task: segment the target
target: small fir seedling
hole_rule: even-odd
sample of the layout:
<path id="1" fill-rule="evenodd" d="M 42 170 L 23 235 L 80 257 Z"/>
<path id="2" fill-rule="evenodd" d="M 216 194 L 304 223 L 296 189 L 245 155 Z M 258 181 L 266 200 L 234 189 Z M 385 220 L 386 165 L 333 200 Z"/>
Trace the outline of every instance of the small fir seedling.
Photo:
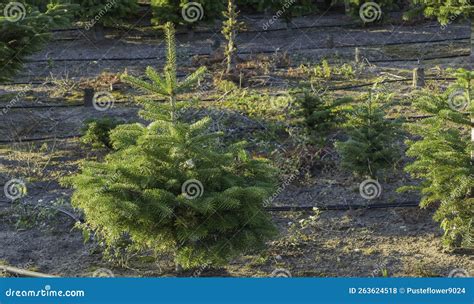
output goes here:
<path id="1" fill-rule="evenodd" d="M 365 18 L 370 19 L 373 21 L 368 23 L 376 22 L 380 21 L 387 16 L 389 12 L 394 11 L 399 11 L 403 9 L 404 5 L 404 1 L 386 0 L 371 1 L 369 0 L 343 0 L 346 4 L 346 13 L 357 19 L 366 22 Z M 365 4 L 369 6 L 363 11 L 361 11 L 361 6 Z M 361 14 L 366 17 L 363 19 L 361 18 Z"/>
<path id="2" fill-rule="evenodd" d="M 330 79 L 331 79 L 332 73 L 332 69 L 327 60 L 323 60 L 320 65 L 316 65 L 314 68 L 314 76 L 319 78 Z"/>
<path id="3" fill-rule="evenodd" d="M 239 12 L 238 12 L 235 4 L 235 0 L 228 0 L 228 4 L 227 11 L 224 11 L 223 14 L 226 19 L 223 23 L 222 33 L 227 40 L 227 44 L 225 48 L 226 68 L 226 74 L 229 74 L 234 67 L 237 53 L 236 39 L 238 31 L 244 27 L 242 23 L 237 20 Z"/>
<path id="4" fill-rule="evenodd" d="M 350 103 L 352 102 L 352 98 L 346 98 L 334 99 L 327 96 L 324 96 L 306 93 L 303 97 L 297 100 L 297 102 L 300 108 L 298 116 L 303 118 L 303 124 L 308 134 L 313 142 L 319 145 L 325 145 L 327 140 L 327 136 L 346 121 Z"/>
<path id="5" fill-rule="evenodd" d="M 85 121 L 85 125 L 83 129 L 84 134 L 81 138 L 81 142 L 86 145 L 90 146 L 95 149 L 99 149 L 106 148 L 111 149 L 112 147 L 110 139 L 109 132 L 118 126 L 119 122 L 111 117 L 107 117 L 99 119 L 89 119 Z"/>
<path id="6" fill-rule="evenodd" d="M 168 22 L 172 22 L 175 24 L 182 24 L 192 28 L 195 24 L 199 24 L 201 22 L 210 22 L 220 17 L 222 11 L 225 7 L 225 1 L 207 0 L 196 0 L 192 1 L 188 0 L 151 0 L 149 1 L 152 11 L 153 17 L 150 21 L 156 25 L 162 25 Z"/>
<path id="7" fill-rule="evenodd" d="M 77 3 L 80 7 L 78 14 L 79 19 L 84 22 L 85 30 L 94 30 L 94 39 L 100 40 L 104 39 L 104 26 L 111 25 L 115 25 L 136 12 L 138 9 L 138 4 L 136 0 L 121 0 L 117 1 L 105 0 L 96 0 L 92 1 L 88 0 L 73 0 L 73 2 Z"/>
<path id="8" fill-rule="evenodd" d="M 342 158 L 342 166 L 347 169 L 358 175 L 376 178 L 381 170 L 393 167 L 400 157 L 396 143 L 399 136 L 399 123 L 385 118 L 386 114 L 380 104 L 376 101 L 382 96 L 371 91 L 363 103 L 354 107 L 350 114 L 347 124 L 347 132 L 349 139 L 344 142 L 337 142 L 336 147 Z"/>

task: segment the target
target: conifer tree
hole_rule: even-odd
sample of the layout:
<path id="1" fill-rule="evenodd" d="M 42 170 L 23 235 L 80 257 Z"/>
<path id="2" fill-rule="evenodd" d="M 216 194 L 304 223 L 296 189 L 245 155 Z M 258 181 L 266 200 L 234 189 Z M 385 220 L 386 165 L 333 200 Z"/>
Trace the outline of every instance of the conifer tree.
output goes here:
<path id="1" fill-rule="evenodd" d="M 474 57 L 474 5 L 471 0 L 457 0 L 443 1 L 421 0 L 412 0 L 415 7 L 415 12 L 418 12 L 417 8 L 421 9 L 426 17 L 436 17 L 440 23 L 445 26 L 450 24 L 455 21 L 461 18 L 470 19 L 471 21 L 471 57 Z M 410 16 L 409 14 L 406 15 Z"/>
<path id="2" fill-rule="evenodd" d="M 103 39 L 103 26 L 108 25 L 113 25 L 134 13 L 138 8 L 137 0 L 74 0 L 81 8 L 78 15 L 80 20 L 84 21 L 86 30 L 94 29 L 95 37 L 97 40 Z"/>
<path id="3" fill-rule="evenodd" d="M 350 98 L 346 98 L 334 99 L 317 95 L 309 94 L 305 94 L 303 98 L 297 100 L 300 107 L 299 116 L 303 118 L 303 123 L 308 133 L 314 142 L 321 145 L 325 144 L 327 135 L 345 122 L 347 118 L 348 108 L 348 104 L 353 100 Z"/>
<path id="4" fill-rule="evenodd" d="M 88 229 L 92 230 L 112 251 L 123 238 L 127 240 L 129 249 L 137 250 L 150 249 L 157 253 L 166 252 L 174 254 L 175 264 L 187 268 L 203 265 L 221 265 L 243 252 L 263 248 L 267 239 L 274 235 L 275 229 L 269 217 L 263 210 L 263 201 L 270 195 L 275 183 L 274 170 L 266 160 L 253 158 L 244 148 L 244 142 L 226 146 L 219 140 L 221 133 L 209 132 L 210 118 L 205 118 L 192 123 L 182 122 L 176 114 L 184 105 L 176 100 L 176 95 L 190 88 L 205 70 L 201 69 L 180 82 L 176 76 L 176 58 L 174 40 L 174 28 L 170 23 L 165 26 L 168 50 L 167 63 L 162 76 L 150 67 L 145 73 L 151 82 L 126 75 L 122 79 L 150 94 L 168 97 L 168 104 L 159 104 L 154 100 L 142 101 L 145 107 L 141 113 L 142 117 L 153 120 L 149 125 L 135 124 L 121 125 L 112 131 L 110 137 L 115 151 L 108 155 L 104 162 L 87 162 L 82 167 L 82 172 L 71 179 L 75 189 L 71 202 L 84 212 Z"/>
<path id="5" fill-rule="evenodd" d="M 120 123 L 112 117 L 106 117 L 99 119 L 88 119 L 84 122 L 85 126 L 82 130 L 83 135 L 80 140 L 84 145 L 89 146 L 95 149 L 112 148 L 110 141 L 109 132 L 117 126 Z"/>
<path id="6" fill-rule="evenodd" d="M 76 7 L 72 5 L 67 5 L 55 2 L 47 5 L 45 11 L 40 12 L 38 8 L 23 1 L 1 1 L 0 4 L 0 35 L 0 67 L 1 71 L 0 78 L 0 82 L 7 81 L 20 70 L 26 57 L 40 50 L 43 45 L 47 42 L 50 36 L 49 32 L 52 28 L 67 25 L 71 18 L 71 13 Z"/>
<path id="7" fill-rule="evenodd" d="M 337 142 L 336 147 L 342 158 L 342 166 L 361 176 L 366 176 L 376 178 L 382 169 L 386 169 L 392 166 L 396 162 L 399 157 L 396 145 L 396 140 L 398 136 L 397 122 L 389 120 L 385 118 L 385 113 L 380 104 L 381 95 L 375 94 L 371 91 L 368 96 L 365 102 L 359 105 L 355 106 L 351 113 L 347 124 L 348 130 L 349 140 L 345 142 Z"/>
<path id="8" fill-rule="evenodd" d="M 151 84 L 135 77 L 124 75 L 123 79 L 137 87 L 159 95 L 164 96 L 168 99 L 168 105 L 160 105 L 153 102 L 151 103 L 145 102 L 143 115 L 146 119 L 155 120 L 168 120 L 168 114 L 170 114 L 170 122 L 176 122 L 176 115 L 179 110 L 189 105 L 184 102 L 177 103 L 176 96 L 190 90 L 206 72 L 206 67 L 199 67 L 196 71 L 181 82 L 177 80 L 177 57 L 176 52 L 175 29 L 173 24 L 169 22 L 164 25 L 167 53 L 166 64 L 163 71 L 163 76 L 160 76 L 153 68 L 149 67 L 146 70 L 146 76 L 154 81 Z"/>
<path id="9" fill-rule="evenodd" d="M 421 192 L 422 196 L 421 206 L 426 207 L 439 202 L 439 206 L 434 216 L 435 220 L 439 221 L 445 232 L 444 237 L 445 244 L 451 247 L 456 247 L 463 243 L 466 247 L 471 241 L 473 228 L 474 208 L 474 199 L 472 191 L 474 184 L 474 168 L 471 156 L 473 149 L 473 144 L 470 138 L 472 125 L 470 119 L 461 110 L 469 110 L 472 114 L 474 109 L 472 104 L 474 72 L 460 69 L 455 73 L 459 81 L 442 94 L 425 93 L 417 98 L 414 104 L 418 110 L 432 116 L 421 121 L 407 126 L 409 131 L 422 139 L 418 141 L 411 140 L 407 142 L 409 148 L 406 154 L 416 160 L 405 168 L 413 177 L 422 179 L 421 185 L 414 187 L 403 187 L 399 190 L 416 190 Z M 465 101 L 460 103 L 453 103 L 455 95 Z M 458 104 L 458 108 L 452 105 Z"/>
<path id="10" fill-rule="evenodd" d="M 376 22 L 383 19 L 389 11 L 400 10 L 404 7 L 404 1 L 388 0 L 379 0 L 375 1 L 367 0 L 337 0 L 341 3 L 344 3 L 346 9 L 346 13 L 351 15 L 356 18 L 365 22 Z"/>
<path id="11" fill-rule="evenodd" d="M 188 0 L 151 0 L 151 6 L 153 10 L 153 17 L 152 22 L 161 25 L 167 22 L 171 22 L 179 24 L 183 24 L 192 25 L 201 21 L 211 21 L 220 16 L 222 11 L 225 7 L 225 1 L 205 0 L 196 0 L 192 1 Z"/>

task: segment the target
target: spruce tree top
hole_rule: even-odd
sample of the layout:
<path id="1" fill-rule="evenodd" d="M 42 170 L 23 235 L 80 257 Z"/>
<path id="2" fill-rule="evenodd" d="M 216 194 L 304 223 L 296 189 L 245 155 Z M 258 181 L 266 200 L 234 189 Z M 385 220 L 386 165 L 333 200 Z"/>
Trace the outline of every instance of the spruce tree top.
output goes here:
<path id="1" fill-rule="evenodd" d="M 141 113 L 144 118 L 154 120 L 175 121 L 178 111 L 190 104 L 185 102 L 178 102 L 176 99 L 177 95 L 184 93 L 190 90 L 198 81 L 202 77 L 206 71 L 206 67 L 201 67 L 180 82 L 176 75 L 177 73 L 175 31 L 174 25 L 168 21 L 164 26 L 167 49 L 166 63 L 161 76 L 153 67 L 147 67 L 146 72 L 146 76 L 153 82 L 149 82 L 126 74 L 121 78 L 125 81 L 141 89 L 150 94 L 166 97 L 169 101 L 168 105 L 158 104 L 153 100 L 147 100 L 143 101 L 145 108 Z"/>

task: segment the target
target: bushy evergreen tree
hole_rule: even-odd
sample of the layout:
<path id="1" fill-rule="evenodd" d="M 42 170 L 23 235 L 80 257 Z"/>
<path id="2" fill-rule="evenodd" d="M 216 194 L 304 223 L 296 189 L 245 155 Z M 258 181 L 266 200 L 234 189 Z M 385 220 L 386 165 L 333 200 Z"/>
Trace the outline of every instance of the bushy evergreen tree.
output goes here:
<path id="1" fill-rule="evenodd" d="M 154 18 L 151 20 L 156 24 L 163 24 L 167 22 L 171 22 L 179 24 L 193 24 L 200 21 L 211 21 L 221 16 L 221 12 L 225 7 L 225 2 L 221 0 L 218 1 L 214 0 L 197 0 L 193 1 L 185 0 L 151 0 L 151 5 L 153 9 L 153 14 Z"/>
<path id="2" fill-rule="evenodd" d="M 462 18 L 469 19 L 471 20 L 471 57 L 474 57 L 474 5 L 471 0 L 454 0 L 444 1 L 422 0 L 412 0 L 414 7 L 413 11 L 406 14 L 406 17 L 409 18 L 421 11 L 428 17 L 436 17 L 440 23 L 445 26 L 450 24 Z"/>
<path id="3" fill-rule="evenodd" d="M 130 16 L 138 7 L 137 0 L 92 0 L 74 0 L 79 4 L 81 8 L 80 12 L 79 12 L 81 20 L 92 22 L 105 25 L 114 24 L 118 21 L 122 19 Z"/>
<path id="4" fill-rule="evenodd" d="M 347 123 L 349 140 L 345 142 L 337 142 L 336 147 L 342 158 L 342 166 L 359 175 L 376 178 L 378 173 L 383 169 L 390 168 L 399 158 L 396 141 L 398 136 L 398 123 L 386 118 L 385 113 L 380 103 L 380 98 L 388 98 L 380 94 L 375 94 L 371 91 L 363 103 L 354 107 L 350 114 L 349 119 Z"/>
<path id="5" fill-rule="evenodd" d="M 466 244 L 472 236 L 474 212 L 474 199 L 472 190 L 474 186 L 474 168 L 471 156 L 474 147 L 470 137 L 472 124 L 469 118 L 460 110 L 465 107 L 453 107 L 453 97 L 462 90 L 465 100 L 464 104 L 469 112 L 474 113 L 472 99 L 474 91 L 473 90 L 474 72 L 459 69 L 456 73 L 459 81 L 444 93 L 435 95 L 427 93 L 419 97 L 414 104 L 417 109 L 432 116 L 417 123 L 407 125 L 409 131 L 422 139 L 418 141 L 411 140 L 407 142 L 409 147 L 407 154 L 416 160 L 405 168 L 413 177 L 423 179 L 418 187 L 404 187 L 400 190 L 419 190 L 423 197 L 420 206 L 425 207 L 439 202 L 439 206 L 434 217 L 441 225 L 445 232 L 444 237 L 445 243 L 450 246 L 458 246 L 462 243 Z"/>
<path id="6" fill-rule="evenodd" d="M 109 132 L 120 124 L 113 117 L 107 117 L 99 119 L 89 119 L 84 122 L 85 126 L 82 130 L 84 133 L 81 139 L 81 143 L 90 146 L 95 149 L 108 148 L 112 148 Z"/>
<path id="7" fill-rule="evenodd" d="M 55 2 L 46 6 L 46 10 L 41 13 L 37 7 L 26 3 L 26 1 L 1 1 L 0 4 L 0 35 L 0 67 L 1 71 L 0 78 L 0 82 L 7 81 L 20 70 L 26 57 L 40 50 L 43 45 L 47 42 L 50 36 L 49 31 L 54 27 L 67 25 L 71 17 L 71 12 L 76 7 Z"/>
<path id="8" fill-rule="evenodd" d="M 202 18 L 191 22 L 201 21 L 211 21 L 220 17 L 220 13 L 225 7 L 226 0 L 197 0 L 193 1 L 185 0 L 151 0 L 154 16 L 153 21 L 157 24 L 162 24 L 168 21 L 176 23 L 186 24 L 190 22 L 183 18 L 183 9 L 192 2 L 199 3 L 202 8 Z M 282 18 L 289 23 L 293 16 L 298 15 L 306 14 L 311 11 L 316 11 L 316 6 L 313 0 L 234 0 L 236 5 L 242 8 L 253 12 L 257 11 L 261 12 L 267 10 L 279 18 Z"/>
<path id="9" fill-rule="evenodd" d="M 83 164 L 81 173 L 71 179 L 75 189 L 72 199 L 72 204 L 84 211 L 87 225 L 111 250 L 125 238 L 129 243 L 128 248 L 137 250 L 150 249 L 156 252 L 168 252 L 174 254 L 176 264 L 186 268 L 202 265 L 221 265 L 244 251 L 261 249 L 276 231 L 269 217 L 263 210 L 263 200 L 270 195 L 275 183 L 274 170 L 266 160 L 252 158 L 244 148 L 244 142 L 226 146 L 219 139 L 222 134 L 209 132 L 210 118 L 205 118 L 190 124 L 180 121 L 177 116 L 178 110 L 186 105 L 176 101 L 176 95 L 190 88 L 205 70 L 201 69 L 180 82 L 176 76 L 176 60 L 173 25 L 167 24 L 165 28 L 168 42 L 168 61 L 162 76 L 149 67 L 146 74 L 151 82 L 126 75 L 122 79 L 152 95 L 167 96 L 169 104 L 160 104 L 155 100 L 142 101 L 145 107 L 141 114 L 144 118 L 154 120 L 148 126 L 137 124 L 122 125 L 111 131 L 111 140 L 115 151 L 108 156 L 104 162 L 91 162 Z"/>
<path id="10" fill-rule="evenodd" d="M 306 93 L 303 97 L 297 100 L 298 105 L 300 106 L 300 110 L 297 112 L 298 116 L 303 118 L 303 124 L 311 138 L 316 144 L 325 145 L 327 135 L 341 125 L 346 121 L 349 108 L 349 104 L 353 100 L 350 98 L 343 98 L 335 99 L 328 97 Z"/>
<path id="11" fill-rule="evenodd" d="M 474 9 L 473 5 L 470 0 L 456 0 L 444 1 L 422 0 L 412 0 L 413 4 L 421 7 L 425 15 L 429 17 L 436 17 L 442 24 L 446 24 L 453 20 L 451 19 L 466 13 L 465 17 L 474 14 Z"/>
<path id="12" fill-rule="evenodd" d="M 360 20 L 362 17 L 362 21 L 371 20 L 374 22 L 382 19 L 388 12 L 396 10 L 400 10 L 403 6 L 403 1 L 389 0 L 380 0 L 376 1 L 366 0 L 336 0 L 340 3 L 344 3 L 349 14 Z M 363 7 L 365 4 L 365 8 Z"/>
<path id="13" fill-rule="evenodd" d="M 138 8 L 137 0 L 72 0 L 80 6 L 80 10 L 78 12 L 79 19 L 83 21 L 87 30 L 94 29 L 96 39 L 103 39 L 103 25 L 114 25 L 123 19 L 131 16 Z"/>

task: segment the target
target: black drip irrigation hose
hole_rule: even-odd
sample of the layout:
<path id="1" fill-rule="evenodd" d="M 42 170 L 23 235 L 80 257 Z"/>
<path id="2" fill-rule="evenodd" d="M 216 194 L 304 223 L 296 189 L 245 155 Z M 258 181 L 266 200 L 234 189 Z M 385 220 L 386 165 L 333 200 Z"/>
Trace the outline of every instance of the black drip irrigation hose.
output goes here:
<path id="1" fill-rule="evenodd" d="M 35 142 L 40 141 L 61 140 L 74 138 L 78 138 L 84 136 L 81 134 L 74 134 L 76 135 L 58 136 L 43 137 L 35 138 L 26 138 L 15 140 L 0 140 L 0 144 L 12 144 L 16 143 Z M 420 115 L 418 116 L 409 116 L 403 117 L 408 121 L 413 121 L 434 117 L 434 115 Z M 265 128 L 263 127 L 255 127 L 254 130 L 262 130 Z M 466 116 L 471 114 L 469 113 L 461 113 L 465 115 L 467 115 Z M 400 118 L 390 118 L 388 119 L 395 120 Z M 249 130 L 249 128 L 248 128 L 242 130 Z"/>
<path id="2" fill-rule="evenodd" d="M 43 137 L 35 138 L 26 138 L 15 140 L 0 140 L 0 144 L 13 144 L 17 143 L 19 144 L 29 142 L 47 141 L 54 140 L 62 140 L 82 137 L 84 135 L 80 134 L 74 134 L 76 135 L 58 136 Z M 434 117 L 434 115 L 420 115 L 418 116 L 409 116 L 403 117 L 408 121 L 413 121 Z M 265 128 L 261 127 L 255 127 L 254 130 L 262 130 Z M 469 113 L 461 113 L 467 116 L 471 114 Z M 390 118 L 388 119 L 394 120 L 400 118 Z M 247 131 L 250 129 L 246 129 Z"/>
<path id="3" fill-rule="evenodd" d="M 7 107 L 9 106 L 0 107 L 0 111 L 5 110 L 12 110 L 10 109 L 16 110 L 37 109 L 41 109 L 62 108 L 71 108 L 84 107 L 84 103 L 78 103 L 74 104 L 53 104 L 45 105 L 47 104 L 35 106 L 31 105 L 15 106 Z M 122 106 L 124 104 L 129 106 L 129 108 L 136 108 L 136 106 L 130 105 L 128 103 L 124 102 L 119 105 Z M 202 101 L 214 101 L 214 99 L 202 99 Z M 157 99 L 157 101 L 166 101 L 163 99 Z M 117 106 L 120 104 L 116 102 L 115 106 Z M 183 100 L 177 100 L 180 101 L 185 101 Z"/>
<path id="4" fill-rule="evenodd" d="M 8 110 L 13 109 L 17 110 L 26 109 L 38 109 L 61 108 L 67 108 L 80 107 L 85 105 L 83 104 L 59 104 L 57 105 L 46 105 L 28 106 L 17 106 L 7 107 L 9 106 L 4 107 L 0 107 L 0 110 L 4 110 L 2 109 Z"/>
<path id="5" fill-rule="evenodd" d="M 163 56 L 152 56 L 148 57 L 137 57 L 133 58 L 127 57 L 122 57 L 100 58 L 64 58 L 54 59 L 50 58 L 46 59 L 28 60 L 23 61 L 26 63 L 30 63 L 51 62 L 49 61 L 58 62 L 89 62 L 98 61 L 96 62 L 105 61 L 134 61 L 157 60 L 163 60 L 167 57 Z M 196 53 L 190 54 L 190 56 L 209 56 L 212 54 L 208 52 L 200 52 Z"/>
<path id="6" fill-rule="evenodd" d="M 39 108 L 62 107 L 67 107 L 71 106 L 72 107 L 81 106 L 81 104 L 74 104 L 72 105 L 52 105 L 30 106 L 22 106 L 4 107 L 0 107 L 0 110 L 8 108 L 9 109 L 22 109 Z M 368 83 L 350 86 L 332 87 L 328 87 L 328 91 L 342 90 L 346 90 L 371 86 L 376 83 Z M 3 84 L 4 86 L 19 85 L 43 85 L 45 82 L 18 82 L 16 83 L 9 83 Z M 378 83 L 378 84 L 391 83 L 406 82 L 410 82 L 414 80 L 411 78 L 403 78 L 405 79 L 386 80 Z M 424 80 L 448 81 L 453 81 L 457 78 L 447 77 L 431 77 L 427 76 Z M 183 77 L 187 75 L 178 74 L 178 77 Z M 209 99 L 205 99 L 202 101 L 214 101 Z"/>
<path id="7" fill-rule="evenodd" d="M 367 83 L 363 84 L 350 86 L 332 87 L 327 88 L 329 91 L 342 90 L 346 90 L 359 88 L 371 86 L 375 85 L 376 83 Z M 411 82 L 414 80 L 411 78 L 406 78 L 402 79 L 399 79 L 385 80 L 377 83 L 378 84 L 390 83 L 407 82 Z M 448 81 L 452 81 L 456 80 L 456 78 L 448 77 L 425 77 L 425 80 L 431 80 L 442 81 L 440 80 Z"/>
<path id="8" fill-rule="evenodd" d="M 322 28 L 326 29 L 331 28 L 364 28 L 362 22 L 347 22 L 340 24 L 323 24 L 301 25 L 300 26 L 293 24 L 291 30 L 299 30 L 317 28 Z M 288 27 L 284 26 L 286 23 L 281 23 L 283 27 L 274 27 L 264 30 L 260 27 L 254 29 L 238 31 L 239 34 L 252 33 L 277 32 L 278 31 L 287 31 Z M 153 25 L 151 25 L 128 27 L 122 26 L 111 27 L 112 30 L 127 31 L 153 28 Z M 243 18 L 242 21 L 247 21 L 258 25 L 262 25 L 272 16 L 261 15 L 259 19 Z M 198 30 L 194 30 L 192 34 L 213 34 L 222 30 L 218 27 L 212 29 Z M 54 29 L 49 32 L 53 33 L 58 32 L 77 31 L 85 29 L 80 27 L 74 27 L 76 28 L 60 29 Z M 180 30 L 178 27 L 176 35 L 188 35 L 189 31 L 187 30 Z M 428 27 L 440 28 L 437 22 L 427 26 Z M 161 36 L 163 35 L 158 29 L 156 35 Z M 383 24 L 378 27 L 372 28 L 376 30 L 384 26 Z M 306 17 L 314 15 L 307 14 Z M 335 15 L 333 16 L 337 17 L 340 15 Z M 343 14 L 342 16 L 347 16 Z"/>
<path id="9" fill-rule="evenodd" d="M 317 28 L 334 28 L 355 27 L 361 24 L 357 23 L 348 23 L 344 24 L 331 24 L 309 25 L 294 26 L 290 29 L 295 30 L 299 30 Z M 266 30 L 260 29 L 254 29 L 238 31 L 238 34 L 253 33 L 260 33 L 271 32 L 286 31 L 289 29 L 287 27 L 283 27 L 279 28 L 273 27 Z M 112 30 L 123 31 L 128 31 L 135 30 L 139 31 L 142 29 L 150 29 L 154 26 L 150 25 L 148 26 L 137 26 L 132 28 L 122 27 L 111 28 Z M 192 33 L 195 34 L 214 34 L 222 30 L 218 27 L 213 29 L 199 30 L 193 30 Z M 56 29 L 51 31 L 52 33 L 57 32 L 77 31 L 78 32 L 84 28 L 79 28 L 61 29 Z M 186 30 L 181 30 L 178 28 L 175 35 L 188 35 L 190 31 Z M 151 35 L 145 35 L 144 37 L 160 36 L 164 36 L 158 29 L 155 34 Z M 252 20 L 250 21 L 256 24 L 260 20 L 264 23 L 268 19 L 259 19 L 259 20 Z"/>
<path id="10" fill-rule="evenodd" d="M 426 43 L 431 43 L 447 41 L 469 40 L 471 38 L 470 37 L 456 38 L 437 40 L 430 40 L 432 41 L 425 40 L 421 41 L 399 42 L 395 42 L 379 44 L 370 44 L 350 45 L 346 45 L 336 46 L 331 48 L 325 47 L 304 47 L 296 49 L 289 50 L 283 49 L 279 52 L 293 52 L 302 51 L 321 50 L 328 49 L 333 50 L 331 49 L 352 48 L 365 48 L 370 49 L 370 47 L 390 46 L 401 45 L 419 44 Z M 238 55 L 255 54 L 266 54 L 275 53 L 275 50 L 263 50 L 259 51 L 242 51 L 238 52 Z M 444 58 L 452 58 L 450 57 L 433 57 L 433 59 Z M 449 56 L 456 57 L 461 57 L 465 55 L 458 56 L 453 55 Z M 430 58 L 424 58 L 424 60 L 430 60 Z M 411 61 L 411 59 L 407 59 L 406 61 Z M 378 60 L 383 62 L 386 60 Z M 370 62 L 375 62 L 374 60 Z"/>
<path id="11" fill-rule="evenodd" d="M 98 61 L 96 62 L 105 61 L 135 61 L 158 60 L 164 60 L 165 56 L 153 56 L 149 57 L 137 57 L 133 58 L 127 57 L 98 58 L 65 58 L 53 59 L 49 58 L 47 59 L 25 60 L 25 63 L 38 63 L 54 61 L 55 62 L 89 62 Z M 370 60 L 370 62 L 378 63 L 391 62 L 406 62 L 419 61 L 419 58 L 402 58 L 400 59 L 388 59 Z M 269 54 L 273 54 L 276 52 L 275 48 L 270 50 L 248 51 L 239 51 L 236 55 L 248 55 Z M 453 55 L 434 57 L 425 57 L 424 60 L 450 59 L 453 58 L 466 57 L 471 55 L 469 54 L 462 54 L 458 55 Z M 280 50 L 280 52 L 292 52 L 305 51 L 329 49 L 333 49 L 335 48 L 317 47 L 313 48 L 309 47 L 307 48 L 302 48 L 290 50 Z M 198 52 L 188 55 L 191 56 L 210 56 L 214 53 L 204 52 Z M 336 48 L 356 48 L 370 46 L 378 46 L 376 45 L 362 45 L 360 46 L 356 45 L 352 46 L 340 46 Z M 392 45 L 402 45 L 405 43 L 396 43 Z M 414 42 L 409 44 L 424 43 L 422 42 Z M 463 38 L 462 40 L 469 39 L 467 38 Z M 387 46 L 391 44 L 383 44 Z"/>
<path id="12" fill-rule="evenodd" d="M 374 60 L 370 61 L 371 63 L 375 63 L 394 62 L 418 62 L 419 60 L 419 58 L 412 58 L 410 59 L 390 59 L 378 60 Z M 461 54 L 459 55 L 454 55 L 435 57 L 424 57 L 423 60 L 425 61 L 429 60 L 446 59 L 459 58 L 464 57 L 468 57 L 471 55 L 469 54 Z"/>
<path id="13" fill-rule="evenodd" d="M 49 86 L 54 85 L 54 83 L 46 81 L 31 81 L 27 82 L 25 81 L 23 82 L 15 82 L 5 83 L 1 83 L 0 86 L 4 86 L 23 85 L 27 85 L 31 86 L 34 85 L 45 86 Z M 188 74 L 187 74 L 179 72 L 177 73 L 177 77 L 182 78 L 184 78 L 188 76 Z M 38 77 L 46 77 L 49 75 L 38 75 L 40 76 L 35 76 Z M 18 76 L 21 77 L 21 76 L 22 75 Z"/>
<path id="14" fill-rule="evenodd" d="M 303 206 L 279 206 L 265 207 L 265 211 L 278 212 L 282 212 L 307 211 L 311 211 L 315 208 L 324 211 L 332 211 L 330 210 L 339 211 L 346 211 L 360 209 L 366 209 L 370 210 L 375 209 L 405 208 L 410 208 L 419 207 L 419 202 L 409 201 L 410 202 L 390 203 L 385 203 L 363 204 L 357 204 L 351 205 L 347 204 L 341 205 L 325 205 Z"/>

